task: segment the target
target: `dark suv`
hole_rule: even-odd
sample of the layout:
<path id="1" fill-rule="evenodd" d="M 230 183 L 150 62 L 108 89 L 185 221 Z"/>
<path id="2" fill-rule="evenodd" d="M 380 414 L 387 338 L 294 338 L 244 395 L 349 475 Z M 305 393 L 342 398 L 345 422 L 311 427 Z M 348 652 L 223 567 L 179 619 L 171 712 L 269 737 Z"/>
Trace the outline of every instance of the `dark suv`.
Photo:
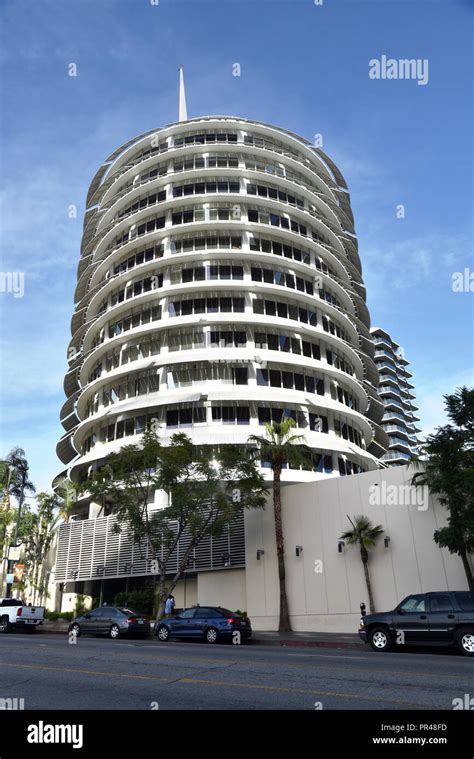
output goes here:
<path id="1" fill-rule="evenodd" d="M 368 642 L 375 651 L 388 651 L 397 644 L 406 645 L 418 644 L 429 645 L 456 645 L 464 655 L 474 656 L 474 592 L 466 591 L 444 591 L 409 595 L 392 611 L 362 616 L 360 622 L 359 635 L 364 642 Z"/>

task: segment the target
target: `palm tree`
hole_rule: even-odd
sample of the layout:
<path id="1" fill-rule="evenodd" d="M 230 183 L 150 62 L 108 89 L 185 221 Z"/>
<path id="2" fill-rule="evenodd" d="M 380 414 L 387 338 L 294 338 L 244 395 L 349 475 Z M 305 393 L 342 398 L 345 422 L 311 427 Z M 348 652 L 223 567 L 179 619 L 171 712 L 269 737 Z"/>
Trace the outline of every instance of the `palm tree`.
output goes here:
<path id="1" fill-rule="evenodd" d="M 383 531 L 383 527 L 379 525 L 374 526 L 369 518 L 363 515 L 355 515 L 353 520 L 348 516 L 352 529 L 347 530 L 340 536 L 340 540 L 346 541 L 348 545 L 359 545 L 361 558 L 363 565 L 369 600 L 370 613 L 375 613 L 375 609 L 371 584 L 368 566 L 368 549 L 374 547 L 378 538 Z"/>
<path id="2" fill-rule="evenodd" d="M 15 447 L 9 453 L 5 460 L 9 465 L 9 469 L 7 473 L 6 467 L 2 467 L 2 482 L 3 498 L 2 509 L 3 513 L 0 522 L 0 555 L 2 554 L 7 538 L 9 527 L 14 520 L 14 512 L 11 511 L 11 505 L 10 498 L 12 497 L 19 501 L 23 489 L 23 497 L 26 492 L 33 494 L 36 492 L 35 485 L 27 478 L 27 463 L 25 451 L 19 447 Z"/>
<path id="3" fill-rule="evenodd" d="M 27 467 L 27 463 L 25 451 L 21 447 L 16 447 L 11 450 L 6 458 L 6 461 L 10 462 L 12 468 L 9 483 L 9 495 L 14 497 L 17 500 L 19 500 L 21 491 L 22 480 L 21 467 Z M 25 474 L 25 480 L 23 486 L 23 491 L 33 495 L 37 491 L 34 485 Z"/>
<path id="4" fill-rule="evenodd" d="M 273 473 L 273 499 L 280 593 L 279 631 L 291 631 L 286 590 L 284 554 L 284 539 L 282 525 L 281 500 L 281 472 L 285 463 L 295 466 L 307 463 L 310 457 L 310 450 L 305 444 L 304 435 L 293 434 L 292 430 L 296 423 L 293 418 L 288 417 L 279 422 L 265 423 L 266 436 L 250 436 L 248 440 L 249 444 L 257 448 L 257 456 L 262 461 L 269 462 Z"/>
<path id="5" fill-rule="evenodd" d="M 78 485 L 65 477 L 58 481 L 55 486 L 55 491 L 60 498 L 58 516 L 64 523 L 68 523 L 73 509 L 77 501 L 78 495 Z"/>

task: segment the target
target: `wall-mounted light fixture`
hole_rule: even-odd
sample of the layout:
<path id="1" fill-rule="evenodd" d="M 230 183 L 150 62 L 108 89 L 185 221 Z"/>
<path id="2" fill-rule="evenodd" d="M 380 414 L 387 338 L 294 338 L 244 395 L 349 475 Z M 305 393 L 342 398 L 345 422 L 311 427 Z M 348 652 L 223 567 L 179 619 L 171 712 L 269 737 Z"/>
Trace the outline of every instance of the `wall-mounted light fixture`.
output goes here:
<path id="1" fill-rule="evenodd" d="M 360 605 L 361 616 L 364 617 L 366 614 L 366 606 L 364 602 L 361 602 Z"/>
<path id="2" fill-rule="evenodd" d="M 342 553 L 343 548 L 345 545 L 344 541 L 340 540 L 338 542 L 338 552 L 341 553 Z"/>
<path id="3" fill-rule="evenodd" d="M 70 576 L 75 580 L 77 578 L 78 574 L 78 570 L 73 570 L 70 572 Z"/>
<path id="4" fill-rule="evenodd" d="M 125 562 L 123 566 L 123 573 L 126 573 L 131 572 L 132 568 L 132 563 L 128 562 Z"/>
<path id="5" fill-rule="evenodd" d="M 296 548 L 296 556 L 299 557 L 303 551 L 303 546 L 297 545 Z"/>
<path id="6" fill-rule="evenodd" d="M 388 548 L 391 540 L 389 536 L 387 534 L 384 538 L 384 544 L 385 548 Z"/>
<path id="7" fill-rule="evenodd" d="M 222 561 L 225 567 L 231 566 L 230 565 L 230 555 L 228 552 L 224 552 L 222 555 Z"/>
<path id="8" fill-rule="evenodd" d="M 103 565 L 97 565 L 96 568 L 96 574 L 99 575 L 103 575 L 105 571 L 105 566 Z"/>
<path id="9" fill-rule="evenodd" d="M 256 556 L 257 560 L 260 560 L 261 558 L 261 556 L 263 556 L 265 552 L 263 549 L 257 549 Z"/>

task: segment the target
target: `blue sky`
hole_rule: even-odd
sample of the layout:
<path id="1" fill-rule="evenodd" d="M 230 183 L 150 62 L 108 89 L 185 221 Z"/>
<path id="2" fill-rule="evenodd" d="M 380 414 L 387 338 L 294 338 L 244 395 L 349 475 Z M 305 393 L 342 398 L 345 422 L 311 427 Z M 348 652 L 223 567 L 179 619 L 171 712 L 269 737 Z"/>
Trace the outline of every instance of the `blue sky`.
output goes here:
<path id="1" fill-rule="evenodd" d="M 62 467 L 55 454 L 55 445 L 62 432 L 58 415 L 64 399 L 63 383 L 85 198 L 90 181 L 105 157 L 133 136 L 177 120 L 177 65 L 184 63 L 189 116 L 229 113 L 281 125 L 311 140 L 322 133 L 324 149 L 340 167 L 350 188 L 372 323 L 390 330 L 411 362 L 424 432 L 444 422 L 442 395 L 472 381 L 473 354 L 472 341 L 473 293 L 452 291 L 452 273 L 474 268 L 472 260 L 472 119 L 472 4 L 466 0 L 375 0 L 371 2 L 324 0 L 320 7 L 311 0 L 222 0 L 218 1 L 137 0 L 3 0 L 1 11 L 0 97 L 3 120 L 1 131 L 1 272 L 25 272 L 24 298 L 0 291 L 1 455 L 17 444 L 25 448 L 31 467 L 31 479 L 44 490 Z M 413 80 L 370 80 L 369 61 L 384 54 L 389 58 L 428 59 L 429 81 L 424 87 Z M 405 219 L 396 218 L 396 206 L 405 205 Z M 68 207 L 77 205 L 77 219 L 68 218 Z M 77 64 L 77 77 L 68 76 L 69 63 Z M 232 66 L 241 64 L 241 77 L 232 76 Z"/>

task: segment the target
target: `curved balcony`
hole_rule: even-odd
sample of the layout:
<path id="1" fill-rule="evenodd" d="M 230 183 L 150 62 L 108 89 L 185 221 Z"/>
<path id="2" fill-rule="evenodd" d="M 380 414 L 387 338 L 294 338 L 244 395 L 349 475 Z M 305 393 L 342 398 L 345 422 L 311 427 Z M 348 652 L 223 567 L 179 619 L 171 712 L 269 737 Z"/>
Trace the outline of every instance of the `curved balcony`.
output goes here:
<path id="1" fill-rule="evenodd" d="M 379 425 L 385 409 L 375 389 L 378 379 L 357 243 L 347 187 L 338 169 L 324 153 L 289 131 L 245 119 L 214 116 L 175 123 L 136 137 L 110 155 L 94 177 L 88 196 L 69 346 L 77 351 L 64 380 L 68 398 L 60 414 L 66 432 L 57 447 L 64 463 L 72 463 L 71 473 L 100 459 L 124 440 L 136 442 L 146 416 L 156 412 L 164 422 L 165 440 L 173 429 L 174 420 L 196 440 L 245 443 L 250 431 L 261 432 L 263 419 L 290 413 L 313 449 L 332 452 L 331 474 L 348 456 L 374 469 L 389 440 Z M 180 344 L 180 334 L 189 342 L 189 330 L 210 336 L 229 327 L 245 336 L 245 344 L 232 347 Z M 243 410 L 233 419 L 218 415 L 234 407 Z M 225 210 L 237 205 L 242 212 L 235 219 Z M 226 234 L 240 245 L 225 247 Z M 196 416 L 190 428 L 186 420 L 196 407 Z M 360 471 L 354 462 L 345 472 Z M 187 379 L 190 370 L 198 372 L 195 379 Z M 216 360 L 224 368 L 210 370 Z M 275 348 L 275 334 L 284 347 Z M 147 286 L 157 276 L 157 287 Z"/>

